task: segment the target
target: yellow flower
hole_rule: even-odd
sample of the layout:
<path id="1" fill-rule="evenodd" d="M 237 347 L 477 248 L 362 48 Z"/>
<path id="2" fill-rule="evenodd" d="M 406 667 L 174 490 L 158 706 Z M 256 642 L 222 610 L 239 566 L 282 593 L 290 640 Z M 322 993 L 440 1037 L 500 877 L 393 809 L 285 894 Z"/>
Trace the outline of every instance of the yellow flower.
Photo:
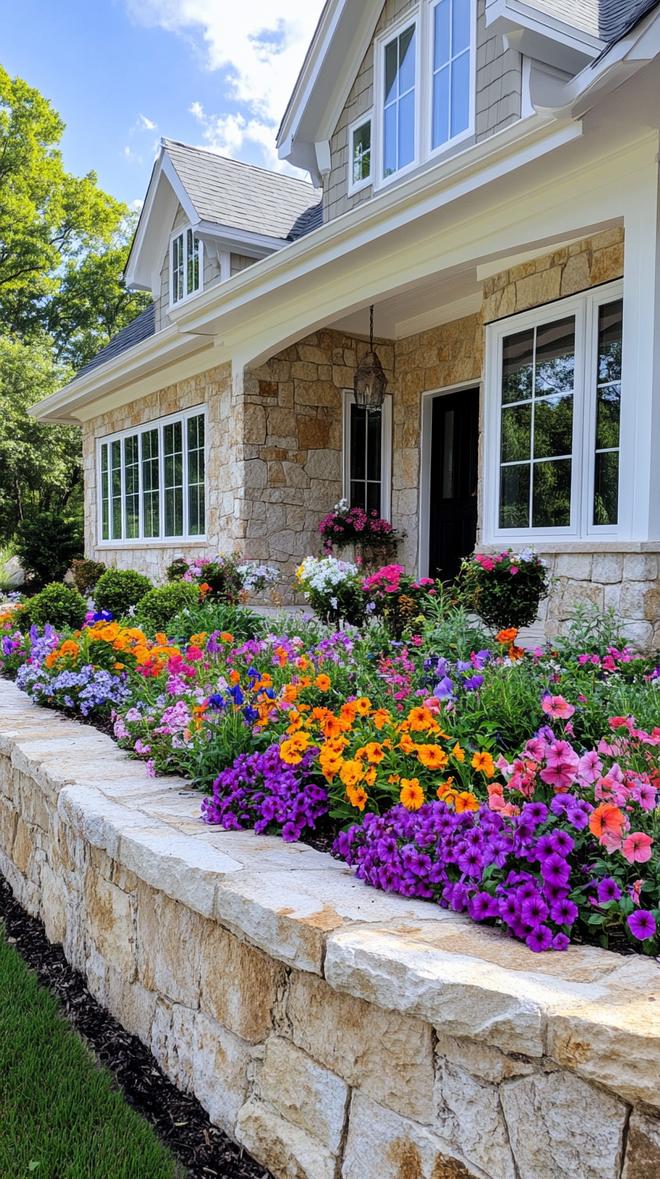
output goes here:
<path id="1" fill-rule="evenodd" d="M 424 793 L 417 778 L 409 779 L 401 778 L 400 802 L 408 809 L 414 811 L 418 810 L 424 803 Z"/>
<path id="2" fill-rule="evenodd" d="M 418 746 L 417 753 L 420 763 L 430 769 L 442 769 L 447 765 L 448 759 L 447 755 L 439 745 L 432 745 Z"/>
<path id="3" fill-rule="evenodd" d="M 354 759 L 345 761 L 342 766 L 339 775 L 342 782 L 347 788 L 357 786 L 364 776 L 364 771 L 360 762 Z"/>
<path id="4" fill-rule="evenodd" d="M 382 747 L 383 746 L 376 742 L 370 742 L 364 747 L 364 751 L 370 764 L 377 765 L 382 761 L 385 755 Z"/>
<path id="5" fill-rule="evenodd" d="M 360 787 L 347 787 L 346 793 L 349 801 L 353 807 L 363 811 L 368 800 L 368 796 L 364 789 Z"/>
<path id="6" fill-rule="evenodd" d="M 281 760 L 290 765 L 298 765 L 302 760 L 302 754 L 298 746 L 295 743 L 295 736 L 281 743 L 280 750 L 280 756 Z"/>
<path id="7" fill-rule="evenodd" d="M 355 713 L 360 716 L 366 716 L 371 710 L 372 705 L 370 699 L 366 697 L 361 697 L 354 701 Z"/>
<path id="8" fill-rule="evenodd" d="M 472 767 L 478 771 L 482 772 L 486 777 L 491 778 L 495 775 L 495 768 L 492 756 L 489 752 L 476 752 L 473 756 L 471 762 Z"/>
<path id="9" fill-rule="evenodd" d="M 465 753 L 459 743 L 457 742 L 452 749 L 451 753 L 455 759 L 461 763 L 465 761 Z"/>
<path id="10" fill-rule="evenodd" d="M 372 787 L 376 781 L 377 777 L 377 771 L 375 766 L 370 766 L 370 768 L 366 771 L 364 779 L 366 783 L 369 787 Z"/>

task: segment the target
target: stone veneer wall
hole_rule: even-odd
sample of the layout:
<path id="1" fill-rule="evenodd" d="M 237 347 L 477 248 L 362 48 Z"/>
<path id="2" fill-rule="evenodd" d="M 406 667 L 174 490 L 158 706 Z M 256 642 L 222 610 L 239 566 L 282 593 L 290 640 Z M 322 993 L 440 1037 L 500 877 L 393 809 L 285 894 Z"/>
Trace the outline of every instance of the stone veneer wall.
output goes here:
<path id="1" fill-rule="evenodd" d="M 211 831 L 199 821 L 199 796 L 175 778 L 152 780 L 104 735 L 34 706 L 13 685 L 0 679 L 0 868 L 22 905 L 43 920 L 49 940 L 62 944 L 69 963 L 84 973 L 93 995 L 150 1048 L 168 1077 L 196 1095 L 215 1121 L 279 1179 L 649 1179 L 660 1172 L 658 964 L 584 947 L 545 956 L 429 904 L 373 892 L 325 853 L 248 833 Z"/>
<path id="2" fill-rule="evenodd" d="M 193 554 L 202 550 L 232 551 L 237 540 L 235 501 L 242 493 L 242 389 L 235 389 L 230 364 L 225 364 L 164 388 L 147 396 L 93 418 L 83 425 L 83 462 L 85 489 L 85 554 L 92 558 L 120 568 L 137 568 L 156 579 L 163 578 L 168 564 L 183 553 Z M 96 448 L 98 439 L 198 405 L 207 407 L 208 453 L 207 489 L 207 542 L 166 542 L 105 546 L 97 544 L 97 489 Z"/>

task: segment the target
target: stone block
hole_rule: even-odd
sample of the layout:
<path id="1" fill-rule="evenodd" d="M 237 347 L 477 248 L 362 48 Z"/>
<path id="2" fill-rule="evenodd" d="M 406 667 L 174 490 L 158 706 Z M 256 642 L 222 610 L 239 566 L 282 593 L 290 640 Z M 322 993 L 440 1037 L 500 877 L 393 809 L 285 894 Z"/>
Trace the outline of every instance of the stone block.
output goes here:
<path id="1" fill-rule="evenodd" d="M 596 553 L 593 557 L 591 577 L 593 581 L 602 584 L 611 584 L 621 582 L 623 574 L 623 567 L 624 559 L 622 554 Z"/>
<path id="2" fill-rule="evenodd" d="M 267 1041 L 262 1069 L 259 1075 L 259 1088 L 262 1099 L 274 1106 L 283 1117 L 309 1133 L 321 1142 L 336 1156 L 340 1151 L 349 1095 L 348 1085 L 336 1075 L 321 1066 L 287 1040 L 276 1036 Z"/>
<path id="3" fill-rule="evenodd" d="M 88 936 L 98 952 L 107 962 L 111 963 L 128 982 L 132 981 L 136 973 L 135 920 L 135 905 L 130 896 L 95 872 L 88 871 L 85 878 L 84 897 L 87 919 Z"/>
<path id="4" fill-rule="evenodd" d="M 155 1007 L 151 1031 L 151 1052 L 162 1070 L 178 1088 L 185 1092 L 192 1091 L 193 1057 L 193 1027 L 195 1012 L 186 1007 L 158 998 Z"/>
<path id="5" fill-rule="evenodd" d="M 658 575 L 658 557 L 654 554 L 640 554 L 628 553 L 624 555 L 624 561 L 623 576 L 626 581 L 654 581 Z"/>
<path id="6" fill-rule="evenodd" d="M 251 1046 L 222 1027 L 203 1013 L 198 1012 L 191 1027 L 187 1028 L 187 1034 L 193 1036 L 192 1061 L 192 1088 L 197 1098 L 207 1112 L 211 1121 L 233 1136 L 239 1112 L 246 1099 L 248 1086 L 248 1072 L 252 1063 Z"/>
<path id="7" fill-rule="evenodd" d="M 499 1050 L 469 1039 L 453 1037 L 437 1033 L 435 1047 L 438 1071 L 446 1062 L 465 1069 L 473 1076 L 496 1086 L 502 1081 L 516 1076 L 527 1075 L 537 1070 L 538 1064 L 519 1055 L 512 1057 Z"/>
<path id="8" fill-rule="evenodd" d="M 284 970 L 271 958 L 216 925 L 211 925 L 201 948 L 200 960 L 201 1009 L 244 1040 L 254 1044 L 266 1038 L 272 1026 L 272 1010 L 284 981 Z"/>
<path id="9" fill-rule="evenodd" d="M 562 554 L 557 555 L 555 569 L 554 571 L 557 576 L 586 582 L 590 580 L 592 571 L 592 555 L 588 554 Z"/>
<path id="10" fill-rule="evenodd" d="M 660 1120 L 646 1116 L 639 1112 L 633 1111 L 628 1128 L 627 1144 L 622 1179 L 651 1179 L 660 1175 Z"/>
<path id="11" fill-rule="evenodd" d="M 433 1129 L 443 1141 L 447 1142 L 451 1149 L 489 1175 L 498 1176 L 498 1179 L 517 1179 L 515 1168 L 497 1088 L 475 1077 L 458 1065 L 442 1060 L 439 1065 L 434 1092 L 437 1110 Z"/>
<path id="12" fill-rule="evenodd" d="M 510 1081 L 502 1085 L 500 1092 L 510 1140 L 520 1179 L 538 1179 L 545 1175 L 560 1179 L 619 1179 L 623 1155 L 623 1140 L 628 1111 L 624 1103 L 568 1073 L 562 1071 Z"/>
<path id="13" fill-rule="evenodd" d="M 350 1109 L 349 1126 L 342 1171 L 342 1179 L 435 1179 L 483 1179 L 483 1172 L 472 1168 L 466 1160 L 456 1156 L 452 1149 L 428 1129 L 377 1104 L 356 1091 L 353 1096 Z M 487 1179 L 504 1179 L 498 1174 Z"/>
<path id="14" fill-rule="evenodd" d="M 236 1126 L 235 1135 L 238 1142 L 277 1179 L 336 1179 L 336 1159 L 323 1145 L 303 1130 L 287 1121 L 269 1107 L 255 1099 L 251 1099 L 241 1109 Z"/>
<path id="15" fill-rule="evenodd" d="M 183 905 L 141 883 L 138 888 L 137 919 L 137 956 L 138 978 L 145 987 L 192 1009 L 198 1008 L 201 948 L 209 927 L 209 923 Z"/>
<path id="16" fill-rule="evenodd" d="M 266 414 L 262 405 L 246 404 L 244 411 L 244 438 L 246 443 L 260 445 L 264 444 L 266 439 Z"/>
<path id="17" fill-rule="evenodd" d="M 428 1025 L 394 1011 L 385 1011 L 374 1005 L 334 991 L 322 980 L 300 973 L 292 978 L 287 1006 L 293 1042 L 315 1060 L 353 1086 L 402 1114 L 429 1123 L 434 1118 L 432 1032 Z"/>

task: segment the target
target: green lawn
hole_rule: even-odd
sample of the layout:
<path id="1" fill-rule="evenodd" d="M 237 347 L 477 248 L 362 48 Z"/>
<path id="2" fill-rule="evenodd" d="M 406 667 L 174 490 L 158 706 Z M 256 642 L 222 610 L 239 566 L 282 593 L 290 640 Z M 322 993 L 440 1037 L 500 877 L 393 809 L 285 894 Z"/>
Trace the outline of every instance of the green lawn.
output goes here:
<path id="1" fill-rule="evenodd" d="M 146 1123 L 125 1101 L 108 1072 L 100 1067 L 87 1047 L 59 1013 L 55 999 L 39 985 L 36 977 L 0 933 L 0 1178 L 5 1179 L 131 1179 L 174 1179 L 183 1173 Z"/>

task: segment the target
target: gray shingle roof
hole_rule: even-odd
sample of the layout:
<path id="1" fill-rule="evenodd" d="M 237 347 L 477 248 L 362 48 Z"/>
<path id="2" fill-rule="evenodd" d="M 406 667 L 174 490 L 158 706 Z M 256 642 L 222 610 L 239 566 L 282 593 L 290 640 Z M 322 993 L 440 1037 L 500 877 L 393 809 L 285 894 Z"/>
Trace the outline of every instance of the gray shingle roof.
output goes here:
<path id="1" fill-rule="evenodd" d="M 139 343 L 147 339 L 155 334 L 155 304 L 151 303 L 147 308 L 111 339 L 109 343 L 79 370 L 75 377 L 81 377 L 97 367 L 108 362 Z"/>
<path id="2" fill-rule="evenodd" d="M 166 139 L 163 143 L 181 181 L 201 220 L 245 231 L 287 240 L 295 240 L 320 224 L 320 203 L 322 194 L 308 182 L 224 157 L 213 152 Z"/>

